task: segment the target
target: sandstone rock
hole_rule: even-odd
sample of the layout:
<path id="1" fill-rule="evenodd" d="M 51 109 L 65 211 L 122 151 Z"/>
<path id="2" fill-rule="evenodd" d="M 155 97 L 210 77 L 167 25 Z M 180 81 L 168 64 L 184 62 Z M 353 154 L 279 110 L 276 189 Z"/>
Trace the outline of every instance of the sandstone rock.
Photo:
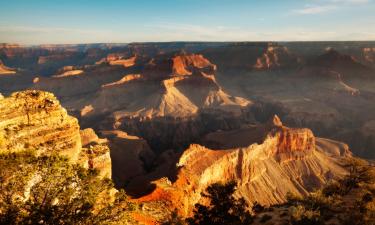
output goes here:
<path id="1" fill-rule="evenodd" d="M 258 57 L 255 66 L 254 64 L 254 69 L 259 70 L 270 70 L 282 68 L 293 67 L 296 65 L 300 64 L 301 60 L 300 58 L 299 58 L 295 55 L 291 53 L 290 52 L 287 47 L 278 46 L 274 46 L 270 45 L 266 50 L 261 57 Z"/>
<path id="2" fill-rule="evenodd" d="M 78 120 L 68 115 L 66 111 L 60 104 L 53 94 L 46 92 L 31 90 L 29 91 L 17 92 L 6 98 L 0 100 L 0 132 L 3 137 L 3 142 L 1 145 L 1 150 L 10 152 L 21 151 L 28 149 L 35 150 L 39 153 L 43 153 L 56 152 L 60 154 L 68 156 L 73 161 L 77 159 L 81 149 L 81 143 Z"/>
<path id="3" fill-rule="evenodd" d="M 119 80 L 115 82 L 110 83 L 102 85 L 102 88 L 106 88 L 118 85 L 124 84 L 133 80 L 136 80 L 141 78 L 142 76 L 139 74 L 130 74 L 126 75 L 122 78 Z"/>
<path id="4" fill-rule="evenodd" d="M 264 205 L 283 203 L 286 199 L 286 194 L 290 192 L 298 195 L 305 195 L 316 188 L 320 188 L 329 181 L 340 178 L 347 173 L 341 161 L 345 157 L 351 157 L 344 154 L 342 150 L 338 154 L 330 148 L 342 149 L 339 143 L 320 144 L 316 147 L 316 139 L 310 130 L 304 129 L 288 128 L 280 125 L 281 122 L 274 117 L 277 125 L 270 129 L 267 125 L 257 131 L 266 131 L 262 142 L 242 147 L 219 150 L 213 150 L 201 145 L 193 144 L 183 152 L 176 165 L 177 177 L 173 182 L 163 179 L 154 182 L 156 189 L 151 193 L 137 200 L 146 204 L 156 201 L 167 201 L 166 210 L 173 211 L 174 207 L 183 215 L 189 215 L 195 203 L 202 201 L 201 194 L 209 185 L 218 182 L 226 182 L 234 180 L 237 184 L 236 196 L 245 198 L 250 204 L 256 201 Z"/>
<path id="5" fill-rule="evenodd" d="M 106 178 L 111 179 L 112 177 L 112 162 L 110 154 L 110 150 L 108 146 L 105 144 L 94 144 L 96 145 L 91 145 L 86 148 L 82 148 L 82 150 L 79 156 L 79 160 L 78 163 L 85 168 L 94 169 L 95 169 L 99 172 L 98 176 L 102 178 Z"/>
<path id="6" fill-rule="evenodd" d="M 16 72 L 15 70 L 5 66 L 1 60 L 0 61 L 0 75 L 13 74 L 17 73 Z"/>
<path id="7" fill-rule="evenodd" d="M 66 111 L 52 93 L 33 90 L 28 91 L 16 92 L 7 97 L 0 100 L 0 150 L 3 152 L 10 152 L 33 151 L 38 155 L 56 153 L 68 157 L 73 163 L 76 162 L 87 168 L 98 169 L 101 177 L 111 178 L 111 161 L 109 147 L 103 144 L 107 141 L 98 137 L 92 129 L 86 129 L 80 132 L 77 119 L 68 115 Z M 82 145 L 92 144 L 93 145 L 82 149 Z"/>
<path id="8" fill-rule="evenodd" d="M 58 78 L 70 76 L 76 76 L 84 73 L 84 71 L 82 70 L 72 70 L 64 72 L 62 74 L 56 75 L 51 76 L 53 77 Z"/>
<path id="9" fill-rule="evenodd" d="M 34 77 L 36 78 L 33 78 L 32 82 L 35 84 L 39 82 L 40 80 L 40 78 L 38 77 Z"/>
<path id="10" fill-rule="evenodd" d="M 80 130 L 80 133 L 82 146 L 86 146 L 92 144 L 101 144 L 106 143 L 109 141 L 106 139 L 102 139 L 98 137 L 98 136 L 92 128 L 87 128 L 83 130 Z"/>
<path id="11" fill-rule="evenodd" d="M 125 53 L 112 53 L 110 54 L 109 54 L 104 58 L 101 59 L 95 63 L 95 64 L 99 65 L 105 63 L 103 64 L 116 65 L 120 65 L 126 68 L 134 66 L 137 62 L 138 58 L 136 55 L 129 57 L 129 55 Z"/>
<path id="12" fill-rule="evenodd" d="M 202 108 L 215 108 L 240 114 L 242 108 L 250 104 L 248 100 L 239 97 L 231 96 L 223 91 L 220 86 L 216 81 L 215 76 L 216 66 L 211 63 L 201 55 L 189 54 L 177 55 L 171 58 L 163 58 L 157 61 L 149 68 L 146 69 L 142 75 L 130 75 L 123 77 L 120 81 L 102 86 L 105 87 L 114 87 L 121 88 L 120 85 L 124 85 L 123 88 L 136 85 L 147 85 L 148 89 L 155 88 L 155 91 L 147 95 L 141 92 L 137 95 L 138 101 L 129 103 L 125 109 L 116 111 L 113 115 L 118 120 L 129 117 L 149 118 L 162 117 L 177 117 L 181 118 L 193 116 Z M 106 96 L 116 94 L 117 89 L 105 89 Z M 152 79 L 158 79 L 160 86 L 154 86 L 149 84 Z M 132 84 L 127 81 L 138 79 L 137 83 Z M 139 76 L 142 76 L 143 80 L 139 80 Z"/>
<path id="13" fill-rule="evenodd" d="M 203 55 L 198 55 L 194 54 L 190 55 L 182 54 L 184 55 L 178 55 L 172 58 L 173 65 L 172 68 L 172 74 L 178 76 L 191 75 L 195 72 L 196 68 L 200 69 L 205 72 L 209 74 L 212 74 L 215 70 L 216 72 L 216 65 L 212 64 L 210 61 L 203 57 Z"/>
<path id="14" fill-rule="evenodd" d="M 142 175 L 146 173 L 145 169 L 150 166 L 154 158 L 154 154 L 149 147 L 146 141 L 138 137 L 129 135 L 121 131 L 115 130 L 113 131 L 103 131 L 101 134 L 109 139 L 109 146 L 111 150 L 112 168 L 113 173 L 112 178 L 115 183 L 117 187 L 124 187 L 130 180 L 132 178 Z"/>

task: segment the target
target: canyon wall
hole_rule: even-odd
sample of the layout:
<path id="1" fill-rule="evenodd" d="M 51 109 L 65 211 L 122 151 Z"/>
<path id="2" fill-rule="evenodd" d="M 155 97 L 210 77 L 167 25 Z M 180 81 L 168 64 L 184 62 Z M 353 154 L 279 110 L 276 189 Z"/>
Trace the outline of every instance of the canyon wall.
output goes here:
<path id="1" fill-rule="evenodd" d="M 305 196 L 312 190 L 323 187 L 327 182 L 338 179 L 348 173 L 343 165 L 345 159 L 352 156 L 349 150 L 336 151 L 332 148 L 342 148 L 339 143 L 330 142 L 314 137 L 310 129 L 291 129 L 276 123 L 272 126 L 268 125 L 262 129 L 257 130 L 266 132 L 262 142 L 238 148 L 214 150 L 202 145 L 193 144 L 183 152 L 176 165 L 177 174 L 174 181 L 167 178 L 162 178 L 154 182 L 156 186 L 154 191 L 138 200 L 144 204 L 152 206 L 156 202 L 163 202 L 166 210 L 177 210 L 182 215 L 189 216 L 196 202 L 205 202 L 201 194 L 209 185 L 218 182 L 225 183 L 234 180 L 237 184 L 236 197 L 243 197 L 251 204 L 256 201 L 263 205 L 271 205 L 285 202 L 288 191 L 297 195 Z M 315 144 L 319 142 L 319 147 Z"/>

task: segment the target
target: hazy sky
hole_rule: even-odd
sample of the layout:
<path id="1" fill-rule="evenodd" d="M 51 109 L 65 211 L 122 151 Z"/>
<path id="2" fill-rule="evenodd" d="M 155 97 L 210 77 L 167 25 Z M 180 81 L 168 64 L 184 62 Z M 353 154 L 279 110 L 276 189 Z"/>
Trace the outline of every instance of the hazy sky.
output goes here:
<path id="1" fill-rule="evenodd" d="M 375 40 L 375 0 L 207 0 L 98 0 L 0 0 L 0 42 L 6 42 L 26 44 L 114 42 L 121 43 L 139 41 L 280 41 L 309 40 Z"/>

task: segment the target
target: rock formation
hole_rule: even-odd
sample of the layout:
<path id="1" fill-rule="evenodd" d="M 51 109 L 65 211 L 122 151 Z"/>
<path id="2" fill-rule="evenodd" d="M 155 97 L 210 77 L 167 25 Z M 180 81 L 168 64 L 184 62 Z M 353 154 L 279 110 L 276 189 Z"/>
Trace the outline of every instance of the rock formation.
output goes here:
<path id="1" fill-rule="evenodd" d="M 358 79 L 363 78 L 361 79 L 372 78 L 374 76 L 371 71 L 368 67 L 360 63 L 354 56 L 343 54 L 331 48 L 326 51 L 326 52 L 315 59 L 313 61 L 311 64 L 312 66 L 331 71 L 335 71 L 341 74 L 341 78 L 345 81 L 353 79 Z"/>
<path id="2" fill-rule="evenodd" d="M 73 160 L 78 158 L 81 148 L 78 120 L 68 115 L 65 109 L 61 107 L 59 101 L 50 93 L 38 91 L 15 92 L 9 97 L 2 99 L 0 105 L 0 113 L 1 117 L 0 128 L 3 138 L 2 148 L 8 151 L 21 151 L 24 149 L 34 149 L 42 153 L 57 152 L 67 156 Z"/>
<path id="3" fill-rule="evenodd" d="M 285 69 L 296 68 L 303 63 L 302 59 L 291 51 L 287 47 L 277 43 L 271 43 L 264 42 L 260 43 L 233 43 L 229 45 L 220 47 L 220 48 L 207 49 L 203 51 L 203 55 L 209 59 L 218 66 L 219 71 L 267 71 L 281 69 Z"/>
<path id="4" fill-rule="evenodd" d="M 80 131 L 80 134 L 82 146 L 86 146 L 100 144 L 107 143 L 108 141 L 107 139 L 103 139 L 98 137 L 98 136 L 92 128 L 87 128 L 85 129 Z"/>
<path id="5" fill-rule="evenodd" d="M 127 53 L 112 53 L 110 54 L 96 62 L 95 64 L 101 64 L 105 63 L 111 65 L 121 65 L 125 67 L 125 68 L 128 67 L 134 66 L 137 60 L 137 56 L 129 56 L 129 54 Z"/>
<path id="6" fill-rule="evenodd" d="M 105 144 L 106 140 L 99 139 L 93 131 L 89 129 L 81 131 L 77 119 L 68 115 L 66 110 L 60 104 L 56 97 L 51 93 L 33 90 L 16 92 L 10 96 L 0 99 L 0 150 L 3 152 L 12 152 L 33 151 L 39 155 L 56 153 L 68 157 L 71 162 L 77 162 L 85 167 L 98 169 L 100 176 L 111 178 L 111 162 L 109 149 Z M 93 144 L 87 148 L 82 148 L 82 142 L 84 145 Z"/>
<path id="7" fill-rule="evenodd" d="M 202 201 L 201 192 L 212 183 L 219 182 L 226 182 L 234 180 L 237 184 L 236 196 L 245 198 L 248 202 L 252 203 L 256 201 L 264 205 L 270 205 L 284 202 L 288 192 L 300 195 L 305 195 L 316 188 L 320 188 L 329 181 L 339 178 L 346 174 L 346 170 L 341 163 L 343 158 L 350 157 L 350 152 L 344 150 L 336 151 L 332 149 L 342 149 L 339 143 L 325 141 L 315 137 L 309 129 L 300 129 L 284 127 L 276 116 L 273 121 L 261 127 L 247 129 L 254 129 L 258 132 L 263 133 L 264 138 L 262 142 L 239 147 L 220 150 L 213 150 L 202 145 L 192 144 L 180 157 L 176 165 L 177 175 L 173 182 L 165 178 L 155 181 L 156 189 L 152 192 L 138 200 L 145 204 L 152 204 L 156 202 L 165 202 L 166 207 L 170 210 L 176 209 L 183 215 L 189 215 L 195 203 Z M 220 138 L 219 142 L 224 140 Z"/>
<path id="8" fill-rule="evenodd" d="M 112 165 L 112 169 L 113 173 L 112 178 L 117 187 L 124 187 L 132 178 L 146 174 L 145 169 L 151 166 L 152 162 L 155 157 L 154 154 L 148 145 L 146 141 L 142 139 L 135 136 L 128 135 L 127 133 L 120 131 L 103 131 L 102 134 L 109 139 L 109 146 L 111 150 Z"/>
<path id="9" fill-rule="evenodd" d="M 277 43 L 261 42 L 207 43 L 185 42 L 171 43 L 94 44 L 70 45 L 48 45 L 28 47 L 11 44 L 0 44 L 0 59 L 6 66 L 17 69 L 17 76 L 0 76 L 0 92 L 6 95 L 18 90 L 33 89 L 44 90 L 54 93 L 69 112 L 78 117 L 83 126 L 103 130 L 120 129 L 130 134 L 144 138 L 150 143 L 163 142 L 167 139 L 176 143 L 183 139 L 185 144 L 215 129 L 226 129 L 240 128 L 239 123 L 255 122 L 251 117 L 268 117 L 272 114 L 279 114 L 287 126 L 311 128 L 316 135 L 339 140 L 349 144 L 354 153 L 367 157 L 372 157 L 373 135 L 364 134 L 361 129 L 368 122 L 375 120 L 374 87 L 374 42 L 289 42 Z M 263 103 L 278 106 L 273 109 L 263 109 L 254 116 L 252 104 Z M 205 129 L 196 124 L 204 120 L 213 121 L 203 123 L 211 129 Z M 189 131 L 185 136 L 180 129 Z M 154 128 L 159 135 L 152 135 Z M 149 144 L 154 148 L 160 148 L 155 144 Z M 129 66 L 123 66 L 124 59 Z M 179 137 L 171 137 L 172 133 Z M 146 125 L 151 127 L 146 131 Z M 51 77 L 56 74 L 60 77 Z M 182 121 L 181 125 L 175 124 Z"/>
<path id="10" fill-rule="evenodd" d="M 52 77 L 59 78 L 59 77 L 74 76 L 82 74 L 84 71 L 82 70 L 83 68 L 76 67 L 72 66 L 64 66 L 63 68 L 59 70 L 57 75 L 53 75 Z"/>
<path id="11" fill-rule="evenodd" d="M 299 58 L 288 50 L 287 47 L 277 46 L 269 46 L 266 51 L 262 56 L 257 58 L 256 65 L 255 63 L 254 68 L 257 70 L 271 70 L 278 69 L 282 68 L 295 67 L 301 63 L 301 59 Z"/>
<path id="12" fill-rule="evenodd" d="M 157 90 L 150 95 L 144 96 L 143 99 L 130 103 L 128 107 L 123 110 L 115 112 L 114 115 L 117 119 L 124 117 L 138 117 L 142 118 L 165 117 L 187 117 L 196 114 L 199 109 L 215 107 L 228 110 L 238 110 L 249 103 L 247 100 L 230 96 L 222 90 L 216 81 L 214 75 L 216 67 L 201 55 L 178 55 L 172 58 L 163 59 L 154 63 L 151 67 L 147 68 L 141 76 L 146 80 L 143 84 L 147 84 L 147 80 L 160 79 L 160 86 L 153 86 Z M 104 85 L 103 87 L 113 86 L 113 84 L 124 84 L 128 81 L 139 77 L 135 76 L 123 78 L 115 83 Z M 142 98 L 142 94 L 140 92 L 139 98 Z M 142 85 L 139 81 L 138 85 Z"/>
<path id="13" fill-rule="evenodd" d="M 0 61 L 0 75 L 9 74 L 15 74 L 16 72 L 16 71 L 10 68 L 5 66 L 1 60 Z"/>

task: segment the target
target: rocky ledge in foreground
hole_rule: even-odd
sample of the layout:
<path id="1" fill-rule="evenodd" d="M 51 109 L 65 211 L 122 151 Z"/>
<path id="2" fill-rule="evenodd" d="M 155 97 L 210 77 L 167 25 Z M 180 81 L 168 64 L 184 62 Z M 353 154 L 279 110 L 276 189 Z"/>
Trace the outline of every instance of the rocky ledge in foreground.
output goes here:
<path id="1" fill-rule="evenodd" d="M 76 162 L 87 168 L 95 168 L 99 170 L 99 174 L 103 177 L 111 178 L 111 161 L 108 147 L 106 145 L 105 140 L 98 139 L 94 132 L 85 130 L 80 133 L 80 127 L 77 119 L 67 114 L 67 112 L 52 93 L 33 90 L 27 90 L 13 93 L 8 97 L 0 98 L 0 151 L 4 153 L 14 152 L 31 151 L 38 155 L 50 155 L 55 153 L 65 156 L 72 162 Z M 85 145 L 83 148 L 82 143 Z"/>

